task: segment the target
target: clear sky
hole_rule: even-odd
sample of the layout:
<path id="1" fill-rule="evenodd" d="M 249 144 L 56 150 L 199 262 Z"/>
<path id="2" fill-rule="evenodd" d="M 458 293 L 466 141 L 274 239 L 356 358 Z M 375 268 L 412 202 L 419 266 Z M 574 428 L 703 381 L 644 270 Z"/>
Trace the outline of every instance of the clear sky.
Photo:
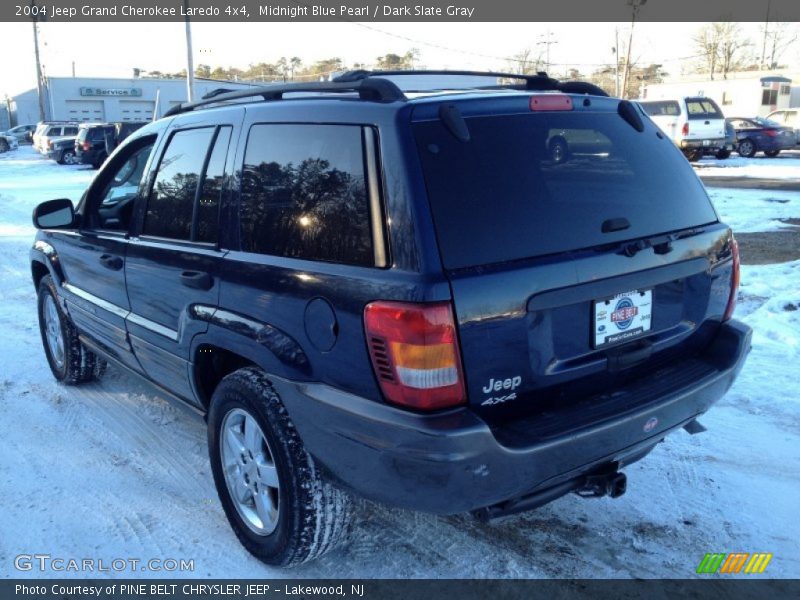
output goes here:
<path id="1" fill-rule="evenodd" d="M 401 54 L 415 47 L 421 52 L 420 65 L 430 68 L 505 69 L 509 66 L 503 58 L 514 55 L 528 47 L 536 54 L 543 51 L 547 31 L 554 42 L 550 47 L 551 74 L 556 76 L 575 66 L 586 74 L 597 65 L 614 61 L 612 50 L 617 28 L 621 45 L 627 43 L 630 24 L 598 23 L 304 23 L 287 23 L 194 23 L 193 27 L 194 64 L 245 67 L 250 63 L 275 61 L 282 56 L 298 56 L 307 64 L 336 55 L 350 64 L 354 62 L 372 63 L 377 56 L 390 52 Z M 40 23 L 41 52 L 46 75 L 69 76 L 74 62 L 77 76 L 130 77 L 134 67 L 165 72 L 178 72 L 186 65 L 184 23 Z M 669 74 L 677 75 L 691 63 L 685 58 L 697 55 L 690 36 L 702 25 L 687 23 L 636 23 L 632 58 L 639 63 L 661 63 Z M 35 86 L 35 74 L 32 29 L 30 24 L 0 23 L 0 96 L 15 94 Z M 754 52 L 760 56 L 762 27 L 757 24 L 741 24 L 742 30 L 755 41 Z M 800 69 L 800 42 L 796 42 L 781 59 Z"/>

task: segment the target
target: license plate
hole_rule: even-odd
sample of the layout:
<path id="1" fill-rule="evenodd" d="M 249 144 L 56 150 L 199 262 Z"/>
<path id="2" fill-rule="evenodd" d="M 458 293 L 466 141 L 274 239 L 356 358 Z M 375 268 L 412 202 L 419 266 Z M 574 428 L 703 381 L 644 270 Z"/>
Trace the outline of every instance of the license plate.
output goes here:
<path id="1" fill-rule="evenodd" d="M 635 290 L 629 292 L 621 293 L 611 298 L 600 300 L 595 300 L 593 304 L 593 331 L 594 347 L 599 348 L 631 340 L 649 331 L 652 326 L 652 290 Z"/>

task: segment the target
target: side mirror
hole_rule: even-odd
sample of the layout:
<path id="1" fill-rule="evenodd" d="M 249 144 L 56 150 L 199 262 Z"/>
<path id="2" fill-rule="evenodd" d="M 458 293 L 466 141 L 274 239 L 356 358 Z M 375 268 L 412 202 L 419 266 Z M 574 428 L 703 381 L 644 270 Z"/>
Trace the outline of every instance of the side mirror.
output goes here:
<path id="1" fill-rule="evenodd" d="M 71 200 L 67 199 L 56 199 L 41 203 L 34 209 L 33 216 L 33 224 L 38 229 L 63 228 L 71 227 L 75 221 L 75 217 L 74 208 Z"/>

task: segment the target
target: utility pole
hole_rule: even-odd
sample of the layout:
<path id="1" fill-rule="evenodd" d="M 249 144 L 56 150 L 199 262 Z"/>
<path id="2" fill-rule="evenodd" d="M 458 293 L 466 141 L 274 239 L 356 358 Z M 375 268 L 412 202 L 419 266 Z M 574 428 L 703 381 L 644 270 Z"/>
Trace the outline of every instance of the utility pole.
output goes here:
<path id="1" fill-rule="evenodd" d="M 627 87 L 630 71 L 630 67 L 631 53 L 634 29 L 635 22 L 638 11 L 648 0 L 628 0 L 628 4 L 632 7 L 632 14 L 630 34 L 627 50 L 627 55 L 624 67 L 622 86 L 620 97 L 626 98 L 627 94 Z"/>
<path id="2" fill-rule="evenodd" d="M 615 57 L 615 97 L 620 97 L 619 60 L 619 31 L 618 27 L 615 27 L 615 44 L 613 50 Z"/>
<path id="3" fill-rule="evenodd" d="M 40 59 L 38 33 L 38 29 L 36 17 L 36 10 L 32 10 L 32 19 L 34 43 L 35 57 L 37 80 L 37 87 L 39 110 L 39 121 L 45 121 L 45 111 L 43 83 L 43 78 Z M 31 2 L 31 8 L 37 6 L 33 0 Z"/>
<path id="4" fill-rule="evenodd" d="M 186 15 L 185 24 L 186 39 L 187 53 L 187 100 L 191 103 L 194 99 L 194 74 L 192 50 L 192 43 L 190 21 L 188 15 L 188 0 L 183 0 Z"/>
<path id="5" fill-rule="evenodd" d="M 75 62 L 76 61 L 72 61 L 71 65 L 72 67 L 72 78 L 76 78 Z"/>
<path id="6" fill-rule="evenodd" d="M 552 40 L 553 34 L 548 28 L 546 33 L 540 36 L 543 40 L 537 43 L 537 45 L 545 45 L 546 51 L 545 49 L 546 54 L 545 71 L 549 73 L 550 67 L 550 46 L 559 42 L 556 40 Z"/>
<path id="7" fill-rule="evenodd" d="M 766 18 L 764 28 L 764 32 L 762 50 L 760 66 L 763 70 L 765 68 L 767 39 L 768 37 L 768 31 L 770 16 L 771 0 L 767 0 Z"/>

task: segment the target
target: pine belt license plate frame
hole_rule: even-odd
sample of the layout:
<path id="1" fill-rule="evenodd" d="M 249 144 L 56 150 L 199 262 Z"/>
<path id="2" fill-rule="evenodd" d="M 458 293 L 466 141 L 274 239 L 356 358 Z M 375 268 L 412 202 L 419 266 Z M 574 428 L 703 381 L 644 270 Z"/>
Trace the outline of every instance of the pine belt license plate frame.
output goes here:
<path id="1" fill-rule="evenodd" d="M 591 336 L 593 349 L 604 349 L 616 346 L 638 338 L 648 333 L 652 328 L 653 288 L 648 288 L 620 293 L 608 298 L 599 299 L 592 301 L 592 331 Z"/>

